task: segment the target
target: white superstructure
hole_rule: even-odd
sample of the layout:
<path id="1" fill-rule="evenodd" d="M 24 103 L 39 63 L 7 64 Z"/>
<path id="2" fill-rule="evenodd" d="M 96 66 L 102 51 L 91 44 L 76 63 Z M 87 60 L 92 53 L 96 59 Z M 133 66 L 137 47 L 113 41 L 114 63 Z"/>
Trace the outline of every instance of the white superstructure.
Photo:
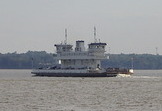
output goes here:
<path id="1" fill-rule="evenodd" d="M 60 61 L 61 65 L 61 69 L 95 69 L 101 69 L 101 61 L 102 59 L 106 59 L 108 57 L 105 54 L 105 46 L 108 44 L 104 43 L 92 43 L 88 44 L 88 48 L 89 49 L 85 50 L 84 41 L 76 41 L 76 45 L 75 50 L 74 50 L 72 45 L 68 44 L 57 44 L 55 45 L 56 47 L 57 56 L 54 58 L 59 61 Z"/>

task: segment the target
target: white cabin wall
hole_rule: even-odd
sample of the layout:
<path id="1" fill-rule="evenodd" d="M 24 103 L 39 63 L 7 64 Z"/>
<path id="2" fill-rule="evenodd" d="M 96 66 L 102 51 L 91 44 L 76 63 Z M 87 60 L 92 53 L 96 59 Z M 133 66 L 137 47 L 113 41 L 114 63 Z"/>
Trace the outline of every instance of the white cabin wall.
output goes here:
<path id="1" fill-rule="evenodd" d="M 84 42 L 85 41 L 76 41 L 76 46 L 75 51 L 78 52 L 79 51 L 80 52 L 85 51 Z"/>
<path id="2" fill-rule="evenodd" d="M 78 60 L 61 60 L 62 66 L 62 68 L 76 68 L 74 69 L 81 68 L 90 68 L 95 69 L 96 67 L 97 69 L 98 63 L 100 67 L 101 65 L 101 64 L 100 60 L 96 60 L 92 59 L 89 60 L 89 59 L 84 60 L 82 59 Z"/>

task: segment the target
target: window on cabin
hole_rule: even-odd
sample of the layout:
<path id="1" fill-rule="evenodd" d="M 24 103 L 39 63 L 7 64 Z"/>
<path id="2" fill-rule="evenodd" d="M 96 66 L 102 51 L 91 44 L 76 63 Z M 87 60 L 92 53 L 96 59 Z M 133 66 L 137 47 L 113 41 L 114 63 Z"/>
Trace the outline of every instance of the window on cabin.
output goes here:
<path id="1" fill-rule="evenodd" d="M 96 46 L 96 48 L 99 48 L 99 46 Z"/>

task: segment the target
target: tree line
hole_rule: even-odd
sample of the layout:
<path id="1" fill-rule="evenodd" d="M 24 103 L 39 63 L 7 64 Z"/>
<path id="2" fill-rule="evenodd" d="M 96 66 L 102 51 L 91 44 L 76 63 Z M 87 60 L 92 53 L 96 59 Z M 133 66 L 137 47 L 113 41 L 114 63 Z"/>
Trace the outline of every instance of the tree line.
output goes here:
<path id="1" fill-rule="evenodd" d="M 13 53 L 0 54 L 0 69 L 29 69 L 41 67 L 47 67 L 56 64 L 56 62 L 53 57 L 57 55 L 54 54 L 45 52 L 46 51 L 27 51 L 29 52 L 19 54 L 15 52 Z M 107 60 L 103 60 L 102 62 L 102 66 L 105 67 L 113 67 L 128 68 L 141 69 L 162 69 L 162 55 L 143 54 L 109 54 L 109 59 Z"/>
<path id="2" fill-rule="evenodd" d="M 108 67 L 115 67 L 128 68 L 132 68 L 133 66 L 133 69 L 162 69 L 162 55 L 158 55 L 146 54 L 111 54 L 110 56 L 109 54 L 109 59 L 102 62 L 103 66 Z"/>
<path id="3" fill-rule="evenodd" d="M 44 64 L 50 65 L 56 61 L 53 58 L 54 54 L 48 53 L 44 51 L 29 51 L 25 53 L 17 54 L 15 51 L 14 53 L 0 54 L 0 69 L 30 69 L 40 67 L 42 65 L 46 65 Z"/>

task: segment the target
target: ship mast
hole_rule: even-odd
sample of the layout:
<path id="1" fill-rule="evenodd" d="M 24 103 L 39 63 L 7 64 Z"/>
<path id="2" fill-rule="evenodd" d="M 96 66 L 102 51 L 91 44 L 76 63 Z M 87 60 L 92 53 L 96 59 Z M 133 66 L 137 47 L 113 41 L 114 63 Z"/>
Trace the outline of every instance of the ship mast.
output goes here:
<path id="1" fill-rule="evenodd" d="M 94 25 L 94 42 L 97 42 L 96 35 L 96 27 Z"/>
<path id="2" fill-rule="evenodd" d="M 65 44 L 67 44 L 67 29 L 65 29 Z"/>

